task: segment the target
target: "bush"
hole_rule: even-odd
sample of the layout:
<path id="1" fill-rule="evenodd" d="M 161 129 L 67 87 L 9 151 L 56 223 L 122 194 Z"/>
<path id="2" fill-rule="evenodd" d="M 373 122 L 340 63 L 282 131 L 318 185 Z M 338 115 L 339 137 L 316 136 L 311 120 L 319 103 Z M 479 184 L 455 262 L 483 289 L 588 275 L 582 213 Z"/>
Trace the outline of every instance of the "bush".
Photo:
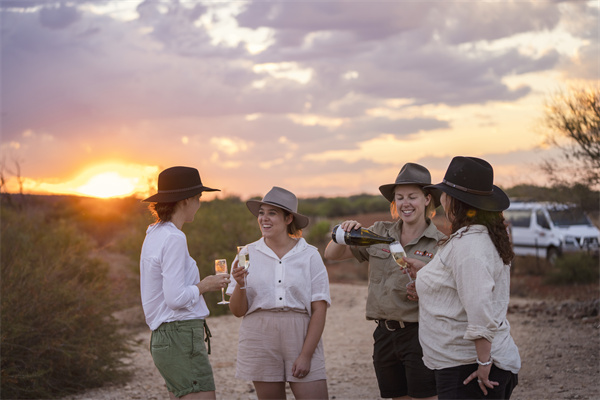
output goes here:
<path id="1" fill-rule="evenodd" d="M 127 342 L 111 314 L 114 310 L 109 289 L 106 265 L 90 257 L 90 241 L 70 224 L 63 221 L 45 222 L 43 214 L 34 211 L 20 212 L 3 207 L 1 222 L 1 294 L 2 357 L 1 362 L 2 398 L 55 398 L 109 382 L 118 382 L 128 377 L 120 360 L 127 352 Z"/>
<path id="2" fill-rule="evenodd" d="M 580 253 L 565 254 L 557 259 L 554 266 L 545 277 L 545 282 L 551 284 L 560 285 L 597 283 L 599 279 L 600 275 L 598 267 L 598 259 L 582 252 Z"/>

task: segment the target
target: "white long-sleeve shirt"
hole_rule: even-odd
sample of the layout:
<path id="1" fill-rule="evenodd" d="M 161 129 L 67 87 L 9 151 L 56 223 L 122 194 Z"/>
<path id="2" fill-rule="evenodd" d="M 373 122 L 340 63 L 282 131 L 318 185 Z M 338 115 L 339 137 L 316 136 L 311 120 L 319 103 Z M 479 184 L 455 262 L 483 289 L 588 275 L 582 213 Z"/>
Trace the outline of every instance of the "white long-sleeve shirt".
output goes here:
<path id="1" fill-rule="evenodd" d="M 431 369 L 440 369 L 475 363 L 477 355 L 474 340 L 484 338 L 492 343 L 491 356 L 495 365 L 502 369 L 517 373 L 522 365 L 518 350 L 510 334 L 510 326 L 506 317 L 510 291 L 510 267 L 504 264 L 491 240 L 487 228 L 481 225 L 472 225 L 466 232 L 464 227 L 451 236 L 450 240 L 440 247 L 433 260 L 421 269 L 417 274 L 416 287 L 419 297 L 419 337 L 423 352 L 423 359 L 426 366 Z"/>
<path id="2" fill-rule="evenodd" d="M 184 233 L 171 222 L 164 222 L 152 225 L 147 230 L 146 237 L 142 247 L 140 263 L 140 283 L 142 304 L 147 323 L 151 330 L 157 329 L 162 323 L 183 320 L 206 318 L 209 314 L 208 308 L 196 285 L 200 282 L 200 277 L 196 262 L 189 254 L 186 237 Z"/>
<path id="3" fill-rule="evenodd" d="M 329 305 L 331 304 L 327 271 L 318 250 L 309 244 L 301 237 L 295 246 L 280 259 L 265 243 L 263 237 L 257 241 L 247 245 L 250 258 L 249 273 L 247 277 L 246 293 L 248 301 L 248 310 L 246 315 L 258 310 L 285 310 L 301 312 L 311 314 L 311 302 L 323 300 Z M 233 278 L 227 290 L 227 294 L 232 294 L 237 282 Z"/>

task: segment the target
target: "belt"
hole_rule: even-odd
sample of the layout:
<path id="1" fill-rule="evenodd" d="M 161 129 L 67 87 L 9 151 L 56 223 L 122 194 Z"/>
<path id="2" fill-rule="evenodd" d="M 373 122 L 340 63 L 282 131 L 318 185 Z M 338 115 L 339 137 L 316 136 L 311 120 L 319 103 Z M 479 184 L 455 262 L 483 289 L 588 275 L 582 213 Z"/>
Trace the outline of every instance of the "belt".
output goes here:
<path id="1" fill-rule="evenodd" d="M 416 322 L 399 321 L 391 320 L 376 320 L 376 321 L 381 328 L 385 328 L 389 331 L 394 331 L 398 329 L 402 329 L 408 326 L 419 324 Z"/>

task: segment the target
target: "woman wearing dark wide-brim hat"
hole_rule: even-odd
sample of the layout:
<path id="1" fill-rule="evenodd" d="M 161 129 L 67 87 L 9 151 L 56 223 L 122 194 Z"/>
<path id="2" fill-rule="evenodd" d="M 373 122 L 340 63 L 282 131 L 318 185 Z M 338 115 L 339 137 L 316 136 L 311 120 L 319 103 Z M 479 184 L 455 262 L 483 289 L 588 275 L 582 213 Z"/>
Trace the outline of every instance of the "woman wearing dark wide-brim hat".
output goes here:
<path id="1" fill-rule="evenodd" d="M 233 264 L 233 279 L 227 292 L 230 296 L 230 309 L 235 316 L 243 317 L 240 327 L 236 371 L 236 378 L 253 381 L 258 399 L 286 399 L 285 385 L 287 381 L 296 399 L 328 399 L 323 343 L 321 338 L 325 324 L 327 308 L 331 304 L 327 271 L 318 250 L 306 242 L 301 236 L 301 230 L 309 224 L 309 218 L 297 212 L 298 201 L 293 193 L 281 187 L 273 187 L 261 200 L 251 200 L 246 203 L 249 210 L 257 219 L 262 235 L 261 239 L 246 246 L 250 261 L 248 271 L 237 267 L 237 259 Z M 244 277 L 247 273 L 247 281 L 244 285 Z"/>
<path id="2" fill-rule="evenodd" d="M 451 162 L 442 182 L 430 187 L 442 191 L 441 201 L 451 225 L 452 236 L 443 241 L 434 259 L 421 269 L 414 263 L 408 266 L 417 274 L 416 284 L 420 305 L 419 335 L 423 350 L 425 366 L 435 371 L 439 399 L 508 399 L 517 383 L 521 363 L 518 350 L 510 334 L 510 326 L 506 318 L 509 300 L 510 278 L 510 263 L 514 256 L 502 213 L 510 204 L 508 197 L 501 189 L 493 184 L 493 167 L 484 160 L 472 157 L 455 157 Z"/>
<path id="3" fill-rule="evenodd" d="M 340 260 L 355 257 L 358 261 L 369 261 L 369 276 L 368 295 L 366 305 L 366 318 L 377 323 L 374 333 L 373 361 L 381 398 L 397 398 L 430 399 L 435 398 L 436 390 L 434 372 L 425 367 L 422 360 L 422 352 L 418 336 L 418 321 L 419 305 L 407 290 L 408 276 L 401 271 L 390 252 L 389 245 L 381 244 L 364 247 L 345 246 L 331 241 L 325 251 L 325 258 L 332 260 Z M 383 236 L 392 237 L 400 242 L 410 258 L 423 264 L 429 262 L 437 250 L 438 243 L 444 236 L 436 227 L 431 220 L 439 201 L 438 191 L 424 188 L 431 184 L 431 175 L 425 167 L 414 163 L 407 163 L 402 168 L 393 183 L 383 185 L 379 187 L 380 192 L 390 203 L 390 211 L 395 221 L 378 221 L 368 229 Z M 356 221 L 349 220 L 341 223 L 341 227 L 347 231 L 362 226 Z"/>
<path id="4" fill-rule="evenodd" d="M 209 311 L 202 293 L 223 289 L 229 282 L 229 275 L 210 275 L 201 280 L 196 263 L 189 255 L 186 237 L 181 229 L 184 223 L 192 222 L 200 206 L 200 199 L 204 191 L 219 191 L 202 184 L 199 173 L 195 168 L 176 166 L 162 171 L 158 178 L 158 192 L 143 201 L 150 203 L 149 207 L 157 221 L 148 227 L 141 252 L 140 267 L 141 298 L 147 324 L 152 331 L 150 349 L 155 364 L 164 379 L 171 399 L 216 399 L 212 368 L 207 357 L 210 352 L 209 331 L 205 321 Z M 208 341 L 208 352 L 203 342 Z"/>

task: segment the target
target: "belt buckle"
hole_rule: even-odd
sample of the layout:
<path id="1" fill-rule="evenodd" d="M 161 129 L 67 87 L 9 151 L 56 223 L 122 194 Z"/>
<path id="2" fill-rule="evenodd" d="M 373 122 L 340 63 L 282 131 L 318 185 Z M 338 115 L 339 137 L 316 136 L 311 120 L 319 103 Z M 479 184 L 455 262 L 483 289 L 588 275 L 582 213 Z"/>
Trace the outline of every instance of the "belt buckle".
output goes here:
<path id="1" fill-rule="evenodd" d="M 388 322 L 389 322 L 388 320 L 384 320 L 384 324 L 387 330 L 390 331 L 395 331 L 396 329 L 397 328 L 393 328 L 393 329 L 389 327 Z"/>

